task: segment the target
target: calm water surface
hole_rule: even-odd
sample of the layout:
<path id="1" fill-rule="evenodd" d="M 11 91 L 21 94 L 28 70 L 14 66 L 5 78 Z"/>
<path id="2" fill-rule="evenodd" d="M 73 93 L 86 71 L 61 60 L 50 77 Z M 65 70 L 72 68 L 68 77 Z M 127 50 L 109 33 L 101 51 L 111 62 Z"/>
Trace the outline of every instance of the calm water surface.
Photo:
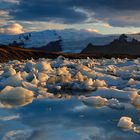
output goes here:
<path id="1" fill-rule="evenodd" d="M 123 116 L 127 116 L 132 117 L 133 121 L 138 125 L 140 125 L 140 111 L 135 109 L 133 106 L 128 103 L 125 103 L 126 109 L 124 110 L 117 110 L 106 107 L 97 108 L 91 107 L 85 105 L 74 97 L 73 96 L 70 100 L 66 99 L 36 99 L 31 103 L 21 107 L 5 108 L 0 108 L 0 140 L 140 140 L 140 135 L 136 134 L 131 130 L 123 130 L 117 127 L 118 120 Z M 5 102 L 4 105 L 8 106 Z"/>

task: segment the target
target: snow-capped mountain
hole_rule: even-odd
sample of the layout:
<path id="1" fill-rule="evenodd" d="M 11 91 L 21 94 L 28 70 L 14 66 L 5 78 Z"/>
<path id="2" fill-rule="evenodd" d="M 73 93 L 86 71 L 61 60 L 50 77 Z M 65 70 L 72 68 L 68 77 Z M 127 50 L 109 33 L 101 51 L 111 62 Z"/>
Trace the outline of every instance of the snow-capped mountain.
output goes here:
<path id="1" fill-rule="evenodd" d="M 102 35 L 94 32 L 90 32 L 86 30 L 85 30 L 66 29 L 62 30 L 48 30 L 36 32 L 26 33 L 18 35 L 5 35 L 1 34 L 0 37 L 0 44 L 8 44 L 14 42 L 12 41 L 20 42 L 22 47 L 29 48 L 36 47 L 41 47 L 53 41 L 56 41 L 61 39 L 62 41 L 61 45 L 63 52 L 69 52 L 76 53 L 80 52 L 83 49 L 90 43 L 97 45 L 102 45 L 107 44 L 114 40 L 114 39 L 118 37 L 118 35 Z M 140 40 L 140 35 L 138 34 L 132 34 L 134 35 L 129 35 L 129 39 L 134 38 L 135 38 L 138 40 Z"/>
<path id="2" fill-rule="evenodd" d="M 37 32 L 26 33 L 18 35 L 0 35 L 0 44 L 8 44 L 14 42 L 12 41 L 16 41 L 18 43 L 20 42 L 24 44 L 23 47 L 28 48 L 36 47 L 41 47 L 45 45 L 46 45 L 52 41 L 55 41 L 61 39 L 62 41 L 62 50 L 65 52 L 79 52 L 90 42 L 96 38 L 101 37 L 102 35 L 97 33 L 91 32 L 84 30 L 66 29 L 62 30 L 48 30 Z"/>

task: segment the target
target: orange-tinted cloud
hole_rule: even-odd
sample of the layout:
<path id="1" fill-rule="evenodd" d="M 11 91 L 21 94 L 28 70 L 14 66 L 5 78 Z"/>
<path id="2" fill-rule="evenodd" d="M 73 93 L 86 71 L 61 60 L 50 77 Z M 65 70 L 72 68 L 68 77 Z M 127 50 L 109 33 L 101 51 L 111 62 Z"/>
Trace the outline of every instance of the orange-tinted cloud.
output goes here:
<path id="1" fill-rule="evenodd" d="M 86 30 L 90 32 L 99 33 L 99 31 L 97 29 L 90 28 L 86 29 Z"/>
<path id="2" fill-rule="evenodd" d="M 9 34 L 19 34 L 24 33 L 24 31 L 23 26 L 18 23 L 16 23 L 9 25 L 10 26 L 0 28 L 0 33 Z"/>

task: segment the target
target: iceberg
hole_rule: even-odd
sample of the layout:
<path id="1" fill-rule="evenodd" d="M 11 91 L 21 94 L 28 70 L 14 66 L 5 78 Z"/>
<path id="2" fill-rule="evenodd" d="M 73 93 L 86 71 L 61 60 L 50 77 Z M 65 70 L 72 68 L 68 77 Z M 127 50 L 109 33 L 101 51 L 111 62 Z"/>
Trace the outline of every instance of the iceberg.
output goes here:
<path id="1" fill-rule="evenodd" d="M 133 123 L 131 118 L 129 117 L 124 117 L 126 116 L 122 117 L 121 117 L 117 125 L 119 127 L 126 129 L 132 129 L 132 127 L 134 123 Z"/>
<path id="2" fill-rule="evenodd" d="M 34 96 L 34 92 L 26 89 L 22 87 L 16 87 L 6 86 L 0 93 L 0 99 L 11 100 L 16 100 L 25 99 L 32 98 Z"/>

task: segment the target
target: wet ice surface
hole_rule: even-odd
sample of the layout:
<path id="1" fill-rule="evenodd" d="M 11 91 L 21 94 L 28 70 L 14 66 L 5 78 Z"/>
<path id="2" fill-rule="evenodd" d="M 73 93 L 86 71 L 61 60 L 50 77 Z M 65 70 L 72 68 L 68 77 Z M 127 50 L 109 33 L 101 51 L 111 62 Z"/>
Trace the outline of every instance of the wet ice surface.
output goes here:
<path id="1" fill-rule="evenodd" d="M 133 107 L 133 106 L 126 102 L 124 102 L 125 106 L 126 106 L 125 110 L 120 110 L 112 109 L 108 107 L 104 107 L 96 108 L 92 106 L 87 106 L 82 103 L 73 96 L 71 100 L 65 99 L 38 99 L 33 101 L 32 103 L 22 107 L 10 109 L 0 109 L 0 116 L 1 114 L 0 123 L 0 139 L 5 140 L 47 140 L 45 139 L 54 140 L 72 140 L 70 139 L 77 140 L 75 139 L 84 140 L 124 140 L 124 139 L 131 140 L 138 140 L 140 136 L 131 130 L 124 130 L 116 127 L 120 117 L 126 115 L 133 118 L 133 121 L 138 125 L 140 124 L 139 120 L 140 112 Z"/>
<path id="2" fill-rule="evenodd" d="M 69 60 L 59 56 L 57 59 L 45 59 L 21 61 L 11 61 L 7 63 L 0 64 L 0 135 L 0 139 L 5 140 L 72 140 L 117 140 L 137 140 L 140 136 L 140 68 L 140 59 L 129 60 L 129 59 L 84 59 L 80 59 Z"/>

